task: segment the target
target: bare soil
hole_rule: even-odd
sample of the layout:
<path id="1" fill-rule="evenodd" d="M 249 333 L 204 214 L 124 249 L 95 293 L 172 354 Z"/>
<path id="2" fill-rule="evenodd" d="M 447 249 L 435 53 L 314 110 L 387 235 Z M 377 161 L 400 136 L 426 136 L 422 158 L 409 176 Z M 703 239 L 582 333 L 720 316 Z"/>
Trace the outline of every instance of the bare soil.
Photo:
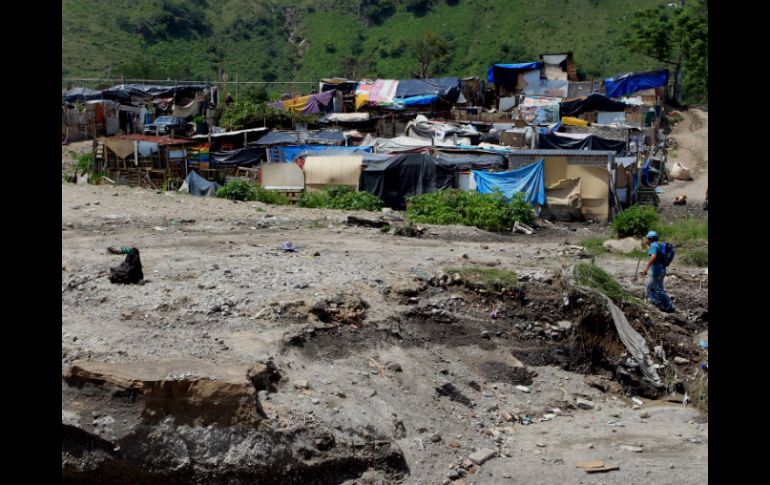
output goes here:
<path id="1" fill-rule="evenodd" d="M 62 381 L 63 477 L 70 483 L 411 483 L 474 483 L 697 484 L 707 481 L 708 419 L 694 406 L 667 402 L 697 383 L 698 364 L 708 358 L 694 337 L 708 331 L 707 293 L 700 270 L 676 268 L 691 280 L 672 280 L 670 291 L 682 313 L 666 317 L 648 306 L 623 305 L 630 322 L 653 346 L 662 345 L 669 363 L 661 372 L 669 385 L 635 410 L 629 398 L 649 393 L 633 371 L 625 367 L 625 353 L 606 310 L 598 303 L 562 287 L 560 270 L 584 259 L 569 246 L 607 231 L 602 225 L 558 225 L 530 236 L 493 234 L 462 226 L 429 226 L 423 238 L 403 238 L 382 233 L 377 229 L 344 225 L 348 212 L 239 203 L 117 186 L 80 186 L 62 183 L 62 373 L 87 363 L 117 364 L 129 377 L 152 365 L 158 376 L 135 378 L 133 386 L 103 377 Z M 437 278 L 443 269 L 471 263 L 516 271 L 520 284 L 497 295 L 465 281 L 443 283 Z M 139 247 L 146 277 L 143 285 L 112 285 L 107 270 L 122 259 L 106 252 L 107 246 Z M 633 280 L 635 260 L 610 256 L 596 260 L 634 294 L 643 295 L 644 282 Z M 592 476 L 575 467 L 576 462 L 596 459 L 620 466 L 620 470 Z M 246 375 L 263 365 L 275 365 L 277 380 L 269 385 Z M 498 455 L 479 466 L 462 462 L 477 449 L 493 449 Z M 595 408 L 587 411 L 575 405 L 577 398 L 594 401 Z M 293 241 L 298 253 L 280 251 L 282 242 Z M 237 414 L 253 405 L 265 416 Z M 641 446 L 642 453 L 628 452 L 621 445 Z M 673 356 L 688 358 L 689 364 L 674 365 Z"/>

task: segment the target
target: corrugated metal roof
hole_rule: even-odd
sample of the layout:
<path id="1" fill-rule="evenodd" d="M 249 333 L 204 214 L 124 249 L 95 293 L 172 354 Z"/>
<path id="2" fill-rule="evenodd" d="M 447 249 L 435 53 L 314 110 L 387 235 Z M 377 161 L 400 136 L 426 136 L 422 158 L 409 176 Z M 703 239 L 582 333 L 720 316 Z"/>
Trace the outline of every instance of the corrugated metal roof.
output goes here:
<path id="1" fill-rule="evenodd" d="M 506 153 L 509 156 L 564 156 L 577 157 L 581 156 L 590 157 L 613 157 L 617 154 L 613 151 L 593 150 L 579 150 L 557 149 L 525 149 L 521 150 L 512 150 Z"/>
<path id="2" fill-rule="evenodd" d="M 111 138 L 120 139 L 143 141 L 155 143 L 159 145 L 177 145 L 193 143 L 193 140 L 185 138 L 173 138 L 161 136 L 154 136 L 138 134 L 130 134 L 126 135 L 118 135 Z"/>

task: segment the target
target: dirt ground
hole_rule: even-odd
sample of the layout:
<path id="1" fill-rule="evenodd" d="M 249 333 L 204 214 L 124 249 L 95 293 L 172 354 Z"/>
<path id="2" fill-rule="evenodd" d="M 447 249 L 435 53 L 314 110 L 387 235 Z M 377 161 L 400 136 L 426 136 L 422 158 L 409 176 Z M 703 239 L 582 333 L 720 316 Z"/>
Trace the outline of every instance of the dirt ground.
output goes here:
<path id="1" fill-rule="evenodd" d="M 619 384 L 615 370 L 626 358 L 606 314 L 569 292 L 570 305 L 562 305 L 559 271 L 586 258 L 571 246 L 608 230 L 600 224 L 560 224 L 531 236 L 494 234 L 461 226 L 429 226 L 423 239 L 396 237 L 371 228 L 344 225 L 348 212 L 241 203 L 119 186 L 80 186 L 62 182 L 62 373 L 71 376 L 62 384 L 63 476 L 72 483 L 155 483 L 494 484 L 702 484 L 708 480 L 708 419 L 692 405 L 669 402 L 669 393 L 636 406 L 629 398 L 643 395 L 637 387 Z M 673 266 L 683 277 L 666 280 L 681 314 L 672 319 L 650 309 L 627 314 L 637 330 L 649 319 L 648 347 L 663 345 L 669 362 L 665 374 L 675 381 L 696 375 L 708 355 L 695 344 L 707 334 L 707 288 L 702 285 L 703 270 L 678 266 Z M 520 276 L 522 292 L 496 296 L 462 286 L 437 284 L 435 276 L 445 269 L 471 264 L 513 270 Z M 113 285 L 107 271 L 123 259 L 106 251 L 107 246 L 139 247 L 146 281 L 144 285 Z M 636 295 L 643 296 L 644 282 L 633 278 L 636 260 L 604 255 L 596 261 Z M 264 376 L 273 365 L 281 377 L 276 383 L 247 385 L 246 370 L 258 364 Z M 230 409 L 227 396 L 256 400 L 264 417 Z M 578 462 L 594 460 L 620 466 L 619 470 L 590 474 L 575 467 Z M 72 377 L 72 367 L 93 365 L 114 365 L 113 370 Z M 464 460 L 481 449 L 496 455 L 479 465 Z M 595 350 L 575 354 L 589 339 L 585 332 L 594 332 Z M 283 253 L 279 246 L 290 240 L 299 251 Z M 593 409 L 582 409 L 576 399 L 591 400 Z M 155 377 L 142 374 L 143 365 L 155 368 Z M 674 355 L 689 359 L 687 364 L 673 364 Z M 117 379 L 118 369 L 130 377 Z"/>
<path id="2" fill-rule="evenodd" d="M 688 209 L 696 213 L 702 212 L 702 205 L 708 183 L 708 111 L 693 108 L 682 112 L 684 120 L 674 126 L 670 135 L 676 140 L 677 147 L 669 153 L 669 169 L 676 161 L 690 169 L 693 180 L 687 181 L 674 180 L 664 187 L 664 192 L 661 196 L 661 202 L 664 207 L 673 207 L 672 202 L 677 195 L 687 195 Z"/>

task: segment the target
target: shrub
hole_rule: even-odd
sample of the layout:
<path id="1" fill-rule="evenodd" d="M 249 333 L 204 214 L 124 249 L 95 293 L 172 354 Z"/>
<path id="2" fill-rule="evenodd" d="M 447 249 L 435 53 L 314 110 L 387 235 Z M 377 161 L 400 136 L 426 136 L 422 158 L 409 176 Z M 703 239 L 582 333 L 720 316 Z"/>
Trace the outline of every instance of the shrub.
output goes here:
<path id="1" fill-rule="evenodd" d="M 687 265 L 693 266 L 704 267 L 708 266 L 708 249 L 694 249 L 682 255 L 682 262 Z"/>
<path id="2" fill-rule="evenodd" d="M 77 173 L 82 174 L 87 172 L 89 173 L 93 172 L 94 168 L 94 158 L 92 153 L 85 153 L 78 156 Z"/>
<path id="3" fill-rule="evenodd" d="M 619 237 L 629 237 L 634 236 L 641 237 L 654 228 L 658 223 L 658 216 L 656 208 L 652 206 L 632 206 L 616 215 L 612 224 L 613 232 Z"/>
<path id="4" fill-rule="evenodd" d="M 283 193 L 275 191 L 268 190 L 254 185 L 255 200 L 261 202 L 269 204 L 280 205 L 288 205 L 290 202 L 289 198 Z"/>
<path id="5" fill-rule="evenodd" d="M 366 192 L 358 192 L 355 187 L 343 185 L 335 185 L 325 188 L 323 192 L 306 192 L 301 195 L 298 204 L 300 207 L 313 208 L 327 208 L 347 210 L 359 210 L 378 211 L 382 209 L 383 205 L 382 201 L 377 197 Z"/>
<path id="6" fill-rule="evenodd" d="M 251 201 L 256 200 L 256 187 L 248 182 L 240 179 L 236 179 L 229 182 L 219 189 L 216 193 L 217 197 L 231 199 L 229 200 Z"/>
<path id="7" fill-rule="evenodd" d="M 324 208 L 328 207 L 329 203 L 329 198 L 327 192 L 303 192 L 300 196 L 298 202 L 298 207 L 309 208 Z"/>
<path id="8" fill-rule="evenodd" d="M 357 210 L 378 211 L 382 209 L 383 203 L 381 199 L 367 192 L 359 191 L 343 193 L 336 197 L 330 197 L 330 202 L 329 207 L 334 209 Z"/>
<path id="9" fill-rule="evenodd" d="M 407 216 L 413 222 L 435 224 L 460 224 L 477 227 L 481 229 L 498 232 L 511 231 L 515 222 L 531 223 L 533 218 L 531 207 L 522 194 L 517 194 L 510 201 L 500 193 L 484 194 L 473 191 L 464 191 L 452 189 L 413 196 L 408 199 Z"/>

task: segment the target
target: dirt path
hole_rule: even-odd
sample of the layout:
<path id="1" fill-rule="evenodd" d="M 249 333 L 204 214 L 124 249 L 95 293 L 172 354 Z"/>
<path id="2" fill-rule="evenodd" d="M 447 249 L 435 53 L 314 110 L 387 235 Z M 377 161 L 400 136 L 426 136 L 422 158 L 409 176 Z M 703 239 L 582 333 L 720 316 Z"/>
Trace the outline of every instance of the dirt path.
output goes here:
<path id="1" fill-rule="evenodd" d="M 664 205 L 670 205 L 674 197 L 678 195 L 687 195 L 688 205 L 700 208 L 703 202 L 708 181 L 708 112 L 694 108 L 681 113 L 685 119 L 674 127 L 670 136 L 676 140 L 678 147 L 673 154 L 669 153 L 669 170 L 675 161 L 690 169 L 693 179 L 692 181 L 674 181 L 663 187 L 665 191 L 661 198 Z"/>
<path id="2" fill-rule="evenodd" d="M 62 415 L 81 444 L 85 435 L 94 443 L 72 463 L 63 451 L 63 467 L 78 477 L 103 460 L 149 461 L 146 467 L 160 466 L 186 473 L 246 463 L 255 470 L 270 462 L 259 483 L 291 483 L 267 480 L 275 470 L 307 469 L 319 484 L 388 483 L 420 484 L 577 483 L 615 485 L 630 483 L 699 484 L 707 481 L 708 424 L 693 407 L 646 400 L 640 410 L 617 390 L 604 392 L 588 384 L 592 377 L 546 365 L 525 366 L 520 359 L 538 359 L 536 354 L 515 354 L 524 345 L 541 345 L 539 339 L 524 341 L 518 328 L 541 321 L 552 312 L 533 290 L 531 303 L 501 302 L 499 319 L 493 320 L 485 300 L 456 288 L 415 290 L 420 276 L 471 262 L 514 271 L 544 285 L 560 309 L 561 293 L 550 283 L 563 265 L 580 261 L 568 248 L 573 243 L 606 230 L 597 225 L 553 229 L 534 236 L 492 234 L 460 226 L 430 227 L 424 239 L 398 238 L 373 229 L 343 225 L 347 212 L 279 207 L 112 186 L 80 186 L 62 183 L 62 370 L 82 360 L 122 364 L 175 361 L 173 375 L 204 364 L 223 371 L 273 359 L 283 377 L 276 391 L 259 393 L 268 421 L 249 429 L 196 425 L 170 417 L 147 428 L 148 411 L 138 412 L 136 395 L 89 385 L 81 389 L 63 384 Z M 106 246 L 139 246 L 146 280 L 145 285 L 110 285 L 105 272 L 122 258 L 105 253 Z M 366 302 L 364 321 L 307 320 L 294 316 L 295 302 L 310 301 L 333 313 L 358 298 Z M 575 468 L 576 461 L 602 460 L 621 469 L 596 476 Z M 494 450 L 498 455 L 480 466 L 463 466 L 463 460 L 481 448 Z M 633 261 L 610 257 L 602 262 L 615 275 L 632 274 Z M 435 389 L 450 383 L 474 404 L 470 407 L 441 395 Z M 702 306 L 707 292 L 681 288 L 685 308 Z M 515 387 L 525 368 L 533 372 L 527 393 Z M 185 483 L 221 483 L 199 471 L 195 479 L 180 475 Z M 531 425 L 509 422 L 503 413 L 532 417 Z M 300 249 L 297 253 L 283 253 L 278 247 L 289 239 Z M 589 410 L 574 407 L 575 399 L 590 399 L 596 406 Z M 215 413 L 223 403 L 216 396 L 207 402 Z M 450 320 L 461 308 L 469 321 Z M 252 477 L 226 483 L 254 483 Z M 371 481 L 361 478 L 368 467 Z"/>

